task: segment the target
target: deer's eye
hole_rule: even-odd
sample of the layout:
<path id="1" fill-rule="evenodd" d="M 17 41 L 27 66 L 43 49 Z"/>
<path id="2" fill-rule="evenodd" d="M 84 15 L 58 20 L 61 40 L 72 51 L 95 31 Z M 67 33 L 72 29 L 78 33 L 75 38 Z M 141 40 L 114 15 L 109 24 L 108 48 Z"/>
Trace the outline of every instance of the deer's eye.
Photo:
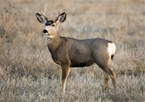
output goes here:
<path id="1" fill-rule="evenodd" d="M 53 23 L 52 27 L 56 26 L 54 25 Z"/>

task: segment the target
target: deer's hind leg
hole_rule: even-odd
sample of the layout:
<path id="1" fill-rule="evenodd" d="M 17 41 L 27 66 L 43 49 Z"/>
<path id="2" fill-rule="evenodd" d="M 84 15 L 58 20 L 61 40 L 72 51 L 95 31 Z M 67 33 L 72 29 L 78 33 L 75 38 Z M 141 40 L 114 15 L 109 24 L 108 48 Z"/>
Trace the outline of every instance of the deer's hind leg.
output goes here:
<path id="1" fill-rule="evenodd" d="M 101 66 L 101 70 L 102 68 L 105 73 L 104 77 L 105 75 L 105 88 L 104 89 L 106 90 L 108 86 L 109 82 L 109 78 L 111 77 L 114 88 L 116 88 L 116 81 L 115 74 L 110 68 L 106 66 L 106 67 Z"/>
<path id="2" fill-rule="evenodd" d="M 111 58 L 108 56 L 107 58 L 107 56 L 99 58 L 101 57 L 99 55 L 98 57 L 96 53 L 96 56 L 94 58 L 95 61 L 98 66 L 106 73 L 105 78 L 105 88 L 104 88 L 105 90 L 108 86 L 109 82 L 109 78 L 111 77 L 114 88 L 116 88 L 116 82 L 115 73 L 111 70 L 109 66 L 110 66 L 110 62 Z M 102 56 L 103 56 L 103 55 L 102 54 Z"/>
<path id="3" fill-rule="evenodd" d="M 110 76 L 106 73 L 104 71 L 104 79 L 105 85 L 104 89 L 106 90 L 108 87 Z"/>
<path id="4" fill-rule="evenodd" d="M 115 75 L 116 77 L 115 72 L 113 72 L 114 76 L 115 77 L 111 77 L 114 88 L 116 88 L 116 80 Z"/>

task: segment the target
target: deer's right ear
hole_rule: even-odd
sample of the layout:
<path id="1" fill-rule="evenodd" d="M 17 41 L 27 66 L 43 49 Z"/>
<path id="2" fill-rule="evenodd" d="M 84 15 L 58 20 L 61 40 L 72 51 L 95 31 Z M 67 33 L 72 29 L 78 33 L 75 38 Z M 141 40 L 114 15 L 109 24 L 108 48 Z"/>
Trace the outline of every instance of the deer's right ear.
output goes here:
<path id="1" fill-rule="evenodd" d="M 58 16 L 55 21 L 62 23 L 66 20 L 66 15 L 68 15 L 64 12 Z"/>
<path id="2" fill-rule="evenodd" d="M 35 15 L 37 19 L 40 23 L 45 24 L 45 22 L 47 22 L 41 14 L 37 13 Z"/>

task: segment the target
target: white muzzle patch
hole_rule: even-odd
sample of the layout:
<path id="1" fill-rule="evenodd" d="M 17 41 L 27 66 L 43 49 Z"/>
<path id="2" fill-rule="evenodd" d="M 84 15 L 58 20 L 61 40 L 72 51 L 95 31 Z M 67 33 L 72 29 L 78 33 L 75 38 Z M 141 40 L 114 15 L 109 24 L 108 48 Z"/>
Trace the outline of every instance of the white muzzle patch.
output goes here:
<path id="1" fill-rule="evenodd" d="M 48 33 L 45 33 L 47 37 L 47 39 L 50 39 L 54 37 L 52 34 L 54 32 L 54 28 L 50 26 L 46 26 L 45 29 L 45 31 L 46 29 Z"/>

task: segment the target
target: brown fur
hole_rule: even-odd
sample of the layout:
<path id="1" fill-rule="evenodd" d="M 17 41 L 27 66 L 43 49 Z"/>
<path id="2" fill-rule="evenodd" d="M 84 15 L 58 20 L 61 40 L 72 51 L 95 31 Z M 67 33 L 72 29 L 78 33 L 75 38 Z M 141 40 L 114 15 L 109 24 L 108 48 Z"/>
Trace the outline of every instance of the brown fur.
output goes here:
<path id="1" fill-rule="evenodd" d="M 109 75 L 107 77 L 111 76 L 114 87 L 116 87 L 115 75 L 113 71 L 109 68 L 111 57 L 111 55 L 109 58 L 107 51 L 107 45 L 108 41 L 103 39 L 97 38 L 95 39 L 79 40 L 71 38 L 68 38 L 57 36 L 57 38 L 54 38 L 51 43 L 51 44 L 48 45 L 48 47 L 51 53 L 53 60 L 58 64 L 62 66 L 62 86 L 63 86 L 62 90 L 64 90 L 64 83 L 68 76 L 70 67 L 80 67 L 89 66 L 95 63 L 103 70 Z M 108 86 L 108 81 L 106 81 L 105 90 Z M 64 68 L 63 66 L 68 66 Z M 109 80 L 109 79 L 110 78 L 106 79 Z"/>
<path id="2" fill-rule="evenodd" d="M 58 29 L 59 23 L 61 23 L 65 21 L 66 17 L 66 13 L 64 12 L 57 17 L 57 20 L 51 25 L 55 25 L 55 28 L 48 24 L 44 30 L 48 30 L 46 34 L 48 35 L 48 40 L 50 41 L 47 45 L 49 50 L 51 53 L 53 59 L 57 64 L 61 65 L 62 69 L 62 90 L 65 91 L 65 83 L 70 71 L 70 67 L 80 67 L 89 66 L 95 63 L 105 72 L 107 73 L 107 76 L 105 76 L 105 81 L 106 85 L 105 86 L 105 90 L 108 86 L 109 75 L 112 79 L 112 81 L 115 88 L 116 86 L 115 73 L 109 68 L 111 57 L 108 53 L 108 43 L 112 43 L 112 42 L 101 38 L 89 39 L 80 40 L 67 37 L 61 37 L 58 33 Z M 41 23 L 44 23 L 45 20 L 39 21 L 43 18 L 41 14 L 36 13 L 37 17 L 42 18 L 37 20 Z M 50 35 L 54 37 L 50 38 L 49 37 Z M 49 26 L 49 28 L 47 28 L 47 26 Z M 46 22 L 48 22 L 47 20 Z"/>

